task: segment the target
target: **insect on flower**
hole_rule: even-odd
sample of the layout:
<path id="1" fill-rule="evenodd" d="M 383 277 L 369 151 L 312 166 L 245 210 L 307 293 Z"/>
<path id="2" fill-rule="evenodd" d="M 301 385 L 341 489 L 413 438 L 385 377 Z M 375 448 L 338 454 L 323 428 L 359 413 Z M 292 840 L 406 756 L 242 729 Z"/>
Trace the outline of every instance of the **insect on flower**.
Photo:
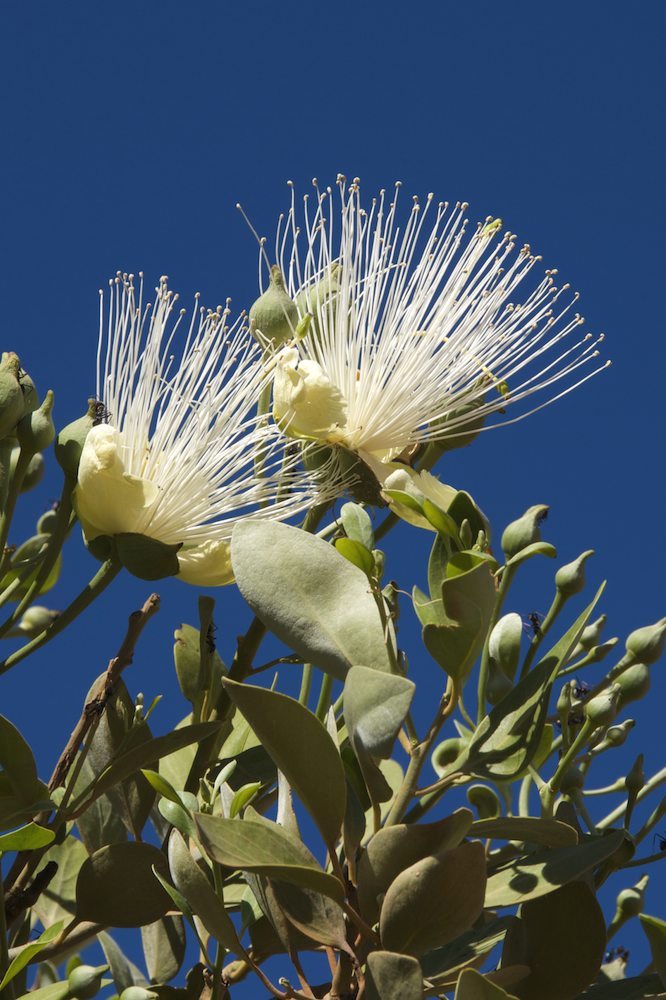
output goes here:
<path id="1" fill-rule="evenodd" d="M 541 259 L 502 228 L 500 220 L 488 219 L 468 233 L 467 204 L 436 203 L 430 194 L 423 207 L 416 197 L 405 219 L 400 207 L 399 184 L 390 198 L 383 190 L 366 208 L 362 204 L 358 178 L 349 185 L 341 175 L 337 181 L 339 208 L 332 188 L 321 190 L 315 180 L 313 201 L 306 196 L 300 213 L 292 190 L 292 206 L 278 224 L 271 281 L 279 281 L 297 309 L 289 320 L 295 336 L 272 351 L 275 372 L 273 413 L 288 434 L 342 445 L 358 454 L 382 480 L 389 471 L 381 466 L 409 453 L 420 443 L 435 440 L 456 448 L 477 434 L 486 420 L 542 390 L 549 398 L 503 424 L 515 422 L 570 392 L 606 365 L 595 364 L 602 335 L 575 337 L 584 320 L 574 308 L 578 297 L 566 284 L 556 285 L 556 270 L 548 270 L 535 282 L 530 280 Z M 270 263 L 263 239 L 260 254 Z"/>
<path id="2" fill-rule="evenodd" d="M 104 322 L 104 296 L 100 292 L 100 328 L 95 419 L 83 447 L 73 499 L 88 543 L 101 536 L 114 541 L 121 561 L 138 576 L 178 575 L 183 581 L 204 585 L 228 584 L 232 578 L 229 541 L 236 521 L 246 517 L 288 519 L 321 498 L 319 483 L 299 466 L 300 455 L 289 455 L 286 441 L 277 428 L 253 413 L 256 403 L 269 378 L 261 362 L 261 349 L 248 337 L 244 316 L 229 326 L 229 304 L 214 310 L 196 309 L 187 328 L 179 361 L 173 352 L 186 310 L 175 311 L 177 298 L 161 277 L 153 304 L 145 304 L 142 275 L 137 289 L 132 275 L 119 273 L 111 283 L 108 322 Z M 158 554 L 165 556 L 164 571 L 153 565 Z"/>

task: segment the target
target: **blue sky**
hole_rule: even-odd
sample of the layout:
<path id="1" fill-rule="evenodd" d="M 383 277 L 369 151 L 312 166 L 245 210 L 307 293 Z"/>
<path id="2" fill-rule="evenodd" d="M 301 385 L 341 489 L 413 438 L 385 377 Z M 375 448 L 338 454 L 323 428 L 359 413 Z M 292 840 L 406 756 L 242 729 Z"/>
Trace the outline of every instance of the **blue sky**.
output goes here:
<path id="1" fill-rule="evenodd" d="M 598 553 L 588 565 L 590 585 L 608 577 L 609 635 L 621 635 L 664 614 L 663 557 L 663 251 L 665 152 L 662 66 L 665 10 L 662 4 L 576 3 L 413 2 L 393 9 L 384 4 L 224 3 L 158 1 L 57 4 L 31 1 L 3 5 L 0 23 L 1 124 L 3 147 L 0 165 L 4 258 L 0 276 L 5 349 L 17 349 L 41 390 L 54 388 L 59 426 L 80 415 L 93 388 L 99 287 L 118 270 L 145 271 L 150 284 L 166 273 L 187 304 L 196 290 L 212 306 L 230 296 L 240 310 L 256 297 L 256 246 L 234 205 L 241 201 L 259 232 L 270 234 L 287 200 L 287 179 L 305 191 L 313 175 L 330 184 L 338 171 L 361 178 L 366 193 L 402 179 L 406 192 L 471 202 L 471 217 L 498 216 L 579 291 L 589 330 L 606 333 L 605 350 L 614 366 L 567 399 L 512 428 L 483 435 L 470 449 L 452 453 L 438 469 L 445 480 L 470 491 L 490 517 L 496 531 L 534 502 L 552 505 L 544 536 L 557 545 L 563 563 L 590 547 Z M 3 709 L 37 743 L 45 776 L 78 713 L 78 700 L 118 644 L 126 615 L 150 591 L 146 584 L 125 577 L 71 633 L 4 679 Z M 164 605 L 129 679 L 132 689 L 167 693 L 157 725 L 169 726 L 178 715 L 170 651 L 173 627 L 196 616 L 196 591 L 169 580 L 160 587 Z M 660 667 L 630 746 L 646 752 L 649 773 L 663 764 L 661 718 L 666 682 Z M 399 532 L 386 550 L 405 590 L 424 578 L 425 543 L 410 544 L 406 565 Z M 63 604 L 96 569 L 76 536 L 69 545 L 65 580 L 51 602 Z M 530 569 L 513 609 L 523 613 L 548 609 L 551 565 Z M 234 591 L 218 594 L 219 641 L 226 652 L 245 619 Z M 61 487 L 54 469 L 24 504 L 25 533 Z M 423 661 L 424 701 L 442 680 L 436 668 Z M 664 878 L 653 869 L 647 909 L 656 910 Z M 636 973 L 646 954 L 635 935 Z M 404 645 L 416 642 L 416 630 L 406 625 Z M 55 727 L 54 706 L 64 716 Z"/>

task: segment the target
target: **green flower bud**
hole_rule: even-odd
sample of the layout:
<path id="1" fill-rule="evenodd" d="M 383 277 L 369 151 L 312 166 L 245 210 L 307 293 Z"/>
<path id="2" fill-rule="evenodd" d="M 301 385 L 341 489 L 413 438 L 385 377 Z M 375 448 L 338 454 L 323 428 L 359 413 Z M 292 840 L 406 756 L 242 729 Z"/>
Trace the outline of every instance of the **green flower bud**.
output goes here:
<path id="1" fill-rule="evenodd" d="M 444 417 L 431 423 L 430 427 L 436 434 L 436 438 L 428 444 L 428 452 L 429 459 L 425 467 L 432 468 L 441 455 L 446 452 L 468 446 L 478 437 L 485 423 L 485 413 L 477 415 L 479 410 L 485 405 L 485 397 L 480 397 L 471 402 L 463 405 L 449 413 Z M 453 429 L 449 431 L 448 426 L 455 421 Z"/>
<path id="2" fill-rule="evenodd" d="M 494 706 L 498 704 L 513 688 L 512 682 L 501 669 L 497 668 L 491 662 L 486 689 L 486 696 L 489 703 Z"/>
<path id="3" fill-rule="evenodd" d="M 384 573 L 385 561 L 385 554 L 382 550 L 374 549 L 372 553 L 375 569 L 375 575 L 378 580 L 382 579 Z"/>
<path id="4" fill-rule="evenodd" d="M 269 288 L 254 303 L 249 311 L 250 328 L 262 345 L 279 346 L 293 337 L 299 320 L 298 309 L 286 291 L 282 274 L 278 266 L 273 264 L 270 273 Z"/>
<path id="5" fill-rule="evenodd" d="M 637 663 L 623 671 L 617 678 L 616 683 L 620 690 L 619 701 L 619 707 L 623 707 L 627 704 L 640 699 L 649 691 L 651 681 L 649 667 L 643 663 Z"/>
<path id="6" fill-rule="evenodd" d="M 585 714 L 588 720 L 600 727 L 610 725 L 614 719 L 619 709 L 619 698 L 620 690 L 617 684 L 613 684 L 611 687 L 603 691 L 585 703 Z"/>
<path id="7" fill-rule="evenodd" d="M 24 400 L 19 379 L 20 366 L 18 357 L 14 352 L 3 353 L 0 365 L 0 438 L 4 438 L 13 432 L 24 411 Z"/>
<path id="8" fill-rule="evenodd" d="M 48 510 L 40 516 L 36 526 L 38 534 L 51 534 L 55 529 L 58 519 L 58 512 L 57 507 Z"/>
<path id="9" fill-rule="evenodd" d="M 618 895 L 616 903 L 618 913 L 625 919 L 636 916 L 642 911 L 645 891 L 649 880 L 648 876 L 644 875 L 635 886 L 621 891 Z"/>
<path id="10" fill-rule="evenodd" d="M 58 433 L 54 450 L 56 459 L 67 476 L 76 480 L 81 455 L 87 436 L 92 427 L 100 420 L 103 413 L 103 405 L 96 399 L 90 397 L 86 414 L 69 424 Z"/>
<path id="11" fill-rule="evenodd" d="M 466 792 L 467 799 L 470 805 L 475 808 L 480 819 L 494 818 L 500 815 L 501 809 L 500 801 L 496 793 L 490 787 L 480 784 L 474 784 L 469 786 Z"/>
<path id="12" fill-rule="evenodd" d="M 644 664 L 651 665 L 661 658 L 666 640 L 666 617 L 654 624 L 637 629 L 630 634 L 626 641 L 626 648 L 629 653 L 633 654 L 634 658 Z"/>
<path id="13" fill-rule="evenodd" d="M 563 794 L 568 795 L 580 790 L 584 787 L 585 777 L 582 771 L 577 766 L 570 766 L 564 774 L 560 782 L 560 790 Z"/>
<path id="14" fill-rule="evenodd" d="M 459 532 L 462 545 L 466 549 L 471 549 L 474 539 L 471 527 L 469 520 L 466 517 L 460 524 Z"/>
<path id="15" fill-rule="evenodd" d="M 38 393 L 34 382 L 28 373 L 24 371 L 19 371 L 19 380 L 23 397 L 23 412 L 24 416 L 36 410 L 40 404 Z"/>
<path id="16" fill-rule="evenodd" d="M 437 774 L 442 774 L 448 767 L 452 763 L 458 758 L 464 749 L 466 743 L 460 738 L 453 737 L 443 741 L 433 750 L 432 759 L 433 768 Z"/>
<path id="17" fill-rule="evenodd" d="M 110 969 L 108 965 L 93 967 L 89 965 L 79 965 L 71 971 L 68 977 L 69 997 L 73 1000 L 90 1000 L 98 994 L 102 984 L 102 975 Z"/>
<path id="18" fill-rule="evenodd" d="M 114 536 L 113 540 L 115 551 L 119 560 L 126 569 L 135 576 L 141 579 L 150 581 L 177 575 L 179 571 L 179 565 L 177 553 L 181 548 L 181 544 L 167 544 L 147 536 L 136 533 L 122 533 Z"/>
<path id="19" fill-rule="evenodd" d="M 33 455 L 28 464 L 20 489 L 20 493 L 25 493 L 32 489 L 40 483 L 43 477 L 45 469 L 45 463 L 42 453 L 38 452 Z M 16 449 L 18 455 L 18 449 Z"/>
<path id="20" fill-rule="evenodd" d="M 26 610 L 19 623 L 8 632 L 8 636 L 14 637 L 19 636 L 33 638 L 49 627 L 59 615 L 59 611 L 51 610 L 45 607 L 34 605 Z"/>
<path id="21" fill-rule="evenodd" d="M 625 785 L 628 792 L 635 797 L 641 790 L 644 786 L 645 782 L 644 763 L 644 754 L 639 754 L 627 775 L 625 779 Z"/>
<path id="22" fill-rule="evenodd" d="M 327 273 L 318 281 L 299 292 L 296 301 L 299 311 L 303 314 L 311 313 L 314 318 L 314 333 L 319 334 L 318 314 L 323 312 L 329 316 L 332 322 L 334 315 L 335 301 L 339 291 L 340 264 L 336 260 L 330 266 Z"/>
<path id="23" fill-rule="evenodd" d="M 599 643 L 600 637 L 607 620 L 607 616 L 603 613 L 596 621 L 588 625 L 581 634 L 573 654 L 574 656 L 579 655 L 581 651 L 590 649 Z"/>
<path id="24" fill-rule="evenodd" d="M 635 726 L 635 720 L 631 719 L 624 721 L 618 725 L 612 726 L 608 729 L 605 735 L 604 743 L 609 746 L 618 747 L 624 744 L 630 732 Z M 598 749 L 606 749 L 602 743 Z"/>
<path id="25" fill-rule="evenodd" d="M 55 435 L 55 429 L 51 415 L 54 402 L 53 390 L 48 390 L 44 400 L 40 407 L 32 412 L 25 415 L 19 422 L 16 429 L 16 435 L 21 448 L 28 453 L 36 453 L 44 450 L 53 442 Z"/>
<path id="26" fill-rule="evenodd" d="M 589 662 L 599 662 L 607 656 L 607 654 L 615 648 L 619 641 L 618 637 L 613 637 L 605 642 L 596 646 L 592 647 L 589 651 L 587 658 Z"/>
<path id="27" fill-rule="evenodd" d="M 541 540 L 540 525 L 547 515 L 549 508 L 545 505 L 536 505 L 531 507 L 518 519 L 507 526 L 502 536 L 501 547 L 507 559 L 512 558 L 529 545 Z"/>
<path id="28" fill-rule="evenodd" d="M 556 572 L 555 579 L 555 584 L 556 588 L 562 597 L 569 598 L 575 595 L 584 589 L 585 584 L 584 569 L 584 564 L 587 559 L 594 554 L 594 550 L 587 550 L 580 555 L 576 560 L 562 567 Z"/>
<path id="29" fill-rule="evenodd" d="M 156 1000 L 158 994 L 148 989 L 138 986 L 130 986 L 124 990 L 120 995 L 119 1000 Z"/>

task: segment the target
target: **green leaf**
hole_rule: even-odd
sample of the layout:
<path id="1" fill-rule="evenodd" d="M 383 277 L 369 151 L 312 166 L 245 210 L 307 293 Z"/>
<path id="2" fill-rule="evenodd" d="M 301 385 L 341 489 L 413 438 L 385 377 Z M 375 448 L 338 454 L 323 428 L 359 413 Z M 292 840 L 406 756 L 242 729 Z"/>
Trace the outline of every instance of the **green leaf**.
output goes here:
<path id="1" fill-rule="evenodd" d="M 0 715 L 0 765 L 15 797 L 22 806 L 31 807 L 36 803 L 49 800 L 49 793 L 45 784 L 39 780 L 36 765 L 31 749 L 16 727 L 4 716 Z"/>
<path id="2" fill-rule="evenodd" d="M 263 785 L 258 781 L 249 783 L 243 786 L 235 792 L 229 808 L 229 817 L 233 818 L 239 815 L 245 806 L 253 800 Z"/>
<path id="3" fill-rule="evenodd" d="M 127 841 L 127 829 L 114 803 L 108 795 L 103 795 L 88 805 L 84 812 L 77 817 L 76 822 L 81 838 L 89 854 L 108 844 Z M 90 764 L 88 757 L 85 757 L 74 788 L 74 797 L 85 791 L 94 780 L 95 774 Z"/>
<path id="4" fill-rule="evenodd" d="M 615 830 L 598 837 L 590 838 L 578 845 L 536 852 L 514 860 L 504 868 L 489 877 L 485 905 L 491 909 L 519 904 L 549 893 L 563 885 L 575 880 L 601 863 L 624 844 L 624 831 Z"/>
<path id="5" fill-rule="evenodd" d="M 469 521 L 474 539 L 480 531 L 484 531 L 489 542 L 490 541 L 491 531 L 489 522 L 470 494 L 464 491 L 458 491 L 448 507 L 448 513 L 455 521 L 459 528 L 464 520 Z"/>
<path id="6" fill-rule="evenodd" d="M 178 973 L 185 957 L 186 939 L 182 917 L 175 915 L 168 915 L 153 923 L 141 926 L 141 936 L 143 952 L 149 977 L 152 981 L 160 984 L 170 982 Z"/>
<path id="7" fill-rule="evenodd" d="M 51 844 L 55 838 L 54 832 L 32 822 L 18 829 L 0 836 L 0 852 L 33 850 Z"/>
<path id="8" fill-rule="evenodd" d="M 532 817 L 501 817 L 476 820 L 471 827 L 470 835 L 483 839 L 487 838 L 528 842 L 555 848 L 572 846 L 578 843 L 578 835 L 575 829 L 562 822 L 553 819 Z"/>
<path id="9" fill-rule="evenodd" d="M 270 886 L 275 901 L 290 924 L 308 938 L 326 946 L 330 946 L 348 952 L 349 948 L 346 938 L 346 929 L 343 911 L 335 901 L 321 894 L 300 886 L 277 881 L 270 880 Z"/>
<path id="10" fill-rule="evenodd" d="M 423 631 L 423 640 L 429 653 L 448 675 L 461 682 L 466 678 L 483 646 L 496 597 L 494 581 L 487 561 L 481 560 L 469 570 L 444 579 L 441 589 L 443 613 L 443 623 L 439 625 L 427 624 Z"/>
<path id="11" fill-rule="evenodd" d="M 34 903 L 33 909 L 44 926 L 49 926 L 57 921 L 70 920 L 74 915 L 76 907 L 75 903 L 76 883 L 80 869 L 87 859 L 87 852 L 82 842 L 70 835 L 60 844 L 56 844 L 50 848 L 44 857 L 44 863 L 54 861 L 57 865 L 57 869 L 49 884 Z"/>
<path id="12" fill-rule="evenodd" d="M 123 953 L 113 938 L 106 932 L 102 931 L 96 936 L 103 951 L 106 960 L 110 967 L 111 974 L 118 994 L 122 993 L 125 989 L 134 986 L 148 987 L 148 982 L 141 972 Z"/>
<path id="13" fill-rule="evenodd" d="M 530 967 L 530 974 L 514 989 L 521 1000 L 572 1000 L 595 979 L 601 967 L 606 946 L 606 927 L 603 913 L 592 890 L 581 881 L 572 881 L 553 892 L 522 904 L 520 914 L 522 929 L 523 954 L 519 962 Z"/>
<path id="14" fill-rule="evenodd" d="M 359 568 L 370 580 L 375 574 L 375 563 L 371 552 L 360 543 L 350 538 L 343 537 L 336 540 L 334 544 L 337 551 L 353 565 Z"/>
<path id="15" fill-rule="evenodd" d="M 354 502 L 347 502 L 340 508 L 340 520 L 348 538 L 358 542 L 371 552 L 374 547 L 374 533 L 370 516 L 364 508 Z"/>
<path id="16" fill-rule="evenodd" d="M 324 726 L 314 714 L 294 699 L 267 689 L 225 680 L 224 685 L 232 701 L 241 711 L 264 747 L 312 816 L 327 844 L 331 845 L 338 839 L 345 813 L 346 787 L 344 771 L 339 752 Z"/>
<path id="17" fill-rule="evenodd" d="M 649 943 L 655 967 L 663 985 L 666 986 L 666 922 L 662 919 L 644 914 L 638 916 Z"/>
<path id="18" fill-rule="evenodd" d="M 28 965 L 30 961 L 52 941 L 59 935 L 63 927 L 64 922 L 60 921 L 45 930 L 35 941 L 24 946 L 21 950 L 12 960 L 4 976 L 0 982 L 0 992 Z"/>
<path id="19" fill-rule="evenodd" d="M 344 901 L 344 890 L 338 879 L 324 871 L 306 847 L 276 824 L 265 820 L 260 822 L 252 820 L 225 819 L 204 814 L 194 814 L 201 843 L 209 857 L 227 867 L 261 874 L 320 892 L 340 903 Z"/>
<path id="20" fill-rule="evenodd" d="M 486 955 L 504 939 L 508 929 L 516 918 L 509 915 L 490 919 L 480 927 L 475 927 L 456 938 L 448 944 L 429 952 L 420 959 L 424 977 L 432 981 L 451 980 L 455 971 Z"/>
<path id="21" fill-rule="evenodd" d="M 169 837 L 169 865 L 174 885 L 187 901 L 193 913 L 197 915 L 210 935 L 217 940 L 223 943 L 228 950 L 239 953 L 238 937 L 232 921 L 225 909 L 224 904 L 217 896 L 204 873 L 194 860 L 181 834 L 174 830 Z"/>
<path id="22" fill-rule="evenodd" d="M 458 545 L 460 545 L 460 539 L 458 530 L 458 526 L 454 518 L 442 510 L 425 497 L 422 504 L 422 511 L 428 521 L 437 531 L 439 535 L 453 540 Z"/>
<path id="23" fill-rule="evenodd" d="M 368 957 L 367 963 L 365 1000 L 420 1000 L 423 996 L 423 980 L 419 962 L 413 957 L 386 951 L 374 951 Z"/>
<path id="24" fill-rule="evenodd" d="M 170 907 L 170 899 L 153 874 L 153 866 L 166 876 L 168 870 L 166 858 L 156 847 L 146 843 L 131 842 L 111 845 L 96 852 L 84 863 L 79 872 L 76 887 L 76 914 L 79 921 L 86 920 L 106 926 L 125 927 L 140 927 L 160 919 Z"/>
<path id="25" fill-rule="evenodd" d="M 466 969 L 460 975 L 456 989 L 454 1000 L 517 1000 L 514 996 L 507 993 L 499 986 L 493 983 L 474 969 Z"/>
<path id="26" fill-rule="evenodd" d="M 470 928 L 482 912 L 486 881 L 485 853 L 481 843 L 476 841 L 463 844 L 452 850 L 423 858 L 397 876 L 386 893 L 381 910 L 380 923 L 380 934 L 383 945 L 389 950 L 419 956 L 454 939 Z"/>
<path id="27" fill-rule="evenodd" d="M 440 626 L 445 624 L 445 619 L 442 601 L 440 598 L 434 599 L 427 595 L 416 586 L 414 586 L 412 592 L 412 598 L 413 606 L 419 620 L 423 626 L 431 625 L 436 626 Z"/>
<path id="28" fill-rule="evenodd" d="M 69 997 L 70 991 L 69 981 L 65 980 L 59 982 L 51 983 L 36 990 L 31 990 L 18 1000 L 25 1000 L 26 997 L 30 1000 L 65 1000 Z"/>
<path id="29" fill-rule="evenodd" d="M 342 680 L 350 666 L 360 663 L 389 673 L 390 667 L 381 620 L 365 574 L 345 560 L 325 541 L 301 530 L 277 522 L 244 520 L 235 527 L 232 539 L 232 562 L 237 583 L 243 596 L 257 616 L 284 642 L 300 656 Z"/>
<path id="30" fill-rule="evenodd" d="M 199 630 L 187 624 L 183 624 L 174 634 L 174 662 L 179 685 L 182 693 L 187 700 L 194 705 L 197 701 L 203 684 Z"/>
<path id="31" fill-rule="evenodd" d="M 370 840 L 358 866 L 358 895 L 361 909 L 367 921 L 374 924 L 379 917 L 380 901 L 399 874 L 424 858 L 459 846 L 472 827 L 473 815 L 470 810 L 463 808 L 456 811 L 452 815 L 434 823 L 409 825 L 400 824 L 380 829 Z"/>
<path id="32" fill-rule="evenodd" d="M 170 783 L 159 773 L 147 768 L 140 768 L 141 772 L 154 790 L 164 798 L 178 805 L 182 805 L 181 801 L 178 794 Z"/>

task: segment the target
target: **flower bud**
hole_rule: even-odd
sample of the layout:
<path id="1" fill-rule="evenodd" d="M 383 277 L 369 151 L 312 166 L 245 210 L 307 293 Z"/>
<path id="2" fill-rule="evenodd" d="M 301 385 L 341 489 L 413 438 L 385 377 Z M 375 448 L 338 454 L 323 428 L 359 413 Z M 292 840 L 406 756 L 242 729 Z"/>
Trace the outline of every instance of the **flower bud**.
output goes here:
<path id="1" fill-rule="evenodd" d="M 485 411 L 478 415 L 478 411 L 482 411 L 485 405 L 486 399 L 482 396 L 459 407 L 440 419 L 431 423 L 430 427 L 432 431 L 436 432 L 436 438 L 428 444 L 428 448 L 431 454 L 427 467 L 432 468 L 443 453 L 467 446 L 473 442 L 480 433 L 484 425 L 486 416 Z M 449 424 L 453 424 L 453 429 L 447 433 Z"/>
<path id="2" fill-rule="evenodd" d="M 545 505 L 536 505 L 529 508 L 522 517 L 509 524 L 504 531 L 501 541 L 501 547 L 507 559 L 512 558 L 529 545 L 541 540 L 540 525 L 547 515 L 549 508 Z"/>
<path id="3" fill-rule="evenodd" d="M 39 408 L 25 415 L 19 422 L 16 429 L 16 436 L 21 447 L 25 452 L 33 454 L 44 450 L 53 442 L 55 435 L 55 429 L 51 415 L 54 402 L 54 396 L 53 391 L 49 389 L 43 402 Z"/>
<path id="4" fill-rule="evenodd" d="M 24 412 L 24 401 L 19 378 L 20 365 L 18 356 L 14 352 L 3 353 L 0 365 L 0 439 L 12 433 Z"/>
<path id="5" fill-rule="evenodd" d="M 608 746 L 618 747 L 624 744 L 630 732 L 636 724 L 634 719 L 628 719 L 617 725 L 610 727 L 606 732 L 603 744 L 599 745 L 599 750 L 604 749 Z"/>
<path id="6" fill-rule="evenodd" d="M 467 788 L 466 794 L 469 804 L 475 808 L 480 819 L 494 818 L 500 815 L 501 809 L 500 802 L 498 796 L 490 787 L 480 784 L 473 784 Z"/>
<path id="7" fill-rule="evenodd" d="M 566 599 L 571 597 L 583 590 L 585 585 L 584 564 L 588 557 L 594 554 L 594 550 L 587 550 L 580 555 L 576 560 L 558 569 L 555 576 L 555 586 L 560 595 Z"/>
<path id="8" fill-rule="evenodd" d="M 38 452 L 33 455 L 28 464 L 20 489 L 20 493 L 25 493 L 32 489 L 40 483 L 43 477 L 45 469 L 45 463 L 42 453 Z M 16 449 L 17 455 L 19 449 Z"/>
<path id="9" fill-rule="evenodd" d="M 607 620 L 607 616 L 603 613 L 600 617 L 590 624 L 582 631 L 575 649 L 572 655 L 577 656 L 584 650 L 589 650 L 599 643 L 600 637 Z"/>
<path id="10" fill-rule="evenodd" d="M 92 1000 L 97 994 L 101 988 L 103 974 L 110 969 L 108 965 L 96 967 L 88 965 L 79 965 L 70 972 L 68 977 L 69 997 L 73 1000 Z"/>
<path id="11" fill-rule="evenodd" d="M 130 986 L 124 990 L 120 995 L 119 1000 L 156 1000 L 159 994 L 140 986 Z"/>
<path id="12" fill-rule="evenodd" d="M 21 389 L 23 396 L 23 412 L 24 416 L 36 410 L 40 404 L 38 393 L 34 382 L 28 373 L 24 371 L 19 371 L 19 378 Z"/>
<path id="13" fill-rule="evenodd" d="M 644 763 L 644 754 L 639 754 L 627 775 L 625 779 L 625 785 L 628 792 L 635 798 L 644 786 L 645 782 Z"/>
<path id="14" fill-rule="evenodd" d="M 19 623 L 10 630 L 7 636 L 20 636 L 33 638 L 45 631 L 55 620 L 59 616 L 60 612 L 42 606 L 34 605 L 26 610 Z"/>
<path id="15" fill-rule="evenodd" d="M 618 913 L 625 919 L 636 916 L 642 911 L 645 891 L 649 880 L 649 876 L 645 875 L 633 887 L 622 890 L 618 895 L 616 903 Z"/>
<path id="16" fill-rule="evenodd" d="M 650 672 L 648 666 L 643 663 L 637 663 L 622 672 L 616 679 L 616 683 L 620 690 L 619 701 L 619 707 L 623 707 L 627 704 L 640 699 L 645 696 L 650 687 Z"/>
<path id="17" fill-rule="evenodd" d="M 580 790 L 584 787 L 585 777 L 582 771 L 577 766 L 571 766 L 566 771 L 562 777 L 559 786 L 560 791 L 564 794 L 570 795 L 575 792 Z"/>
<path id="18" fill-rule="evenodd" d="M 97 400 L 89 397 L 87 414 L 69 424 L 58 433 L 54 450 L 56 459 L 67 476 L 76 479 L 82 451 L 88 434 L 103 412 L 103 405 Z"/>
<path id="19" fill-rule="evenodd" d="M 600 727 L 610 725 L 614 719 L 618 711 L 620 690 L 617 684 L 613 685 L 585 703 L 585 714 L 588 720 Z"/>
<path id="20" fill-rule="evenodd" d="M 463 548 L 467 549 L 471 549 L 474 541 L 474 538 L 469 520 L 466 518 L 461 521 L 459 532 L 460 538 Z"/>
<path id="21" fill-rule="evenodd" d="M 335 305 L 339 290 L 340 265 L 338 261 L 334 261 L 329 267 L 323 277 L 318 281 L 305 287 L 297 296 L 296 303 L 301 313 L 311 313 L 314 317 L 314 334 L 320 334 L 318 319 L 321 312 L 328 314 L 332 323 Z"/>
<path id="22" fill-rule="evenodd" d="M 606 657 L 608 653 L 614 649 L 619 641 L 618 637 L 613 637 L 605 642 L 591 648 L 587 656 L 587 660 L 591 663 L 599 662 Z"/>
<path id="23" fill-rule="evenodd" d="M 249 311 L 250 328 L 262 345 L 272 345 L 277 347 L 293 337 L 299 320 L 297 307 L 286 292 L 283 276 L 278 266 L 273 264 L 270 271 L 269 288 L 254 303 Z"/>
<path id="24" fill-rule="evenodd" d="M 494 706 L 498 704 L 513 688 L 512 682 L 504 673 L 500 668 L 496 667 L 491 662 L 486 689 L 486 696 L 489 703 Z"/>
<path id="25" fill-rule="evenodd" d="M 629 653 L 633 654 L 634 658 L 644 664 L 650 665 L 659 660 L 663 653 L 666 640 L 666 618 L 662 618 L 658 623 L 640 628 L 632 632 L 626 640 L 626 648 Z"/>
<path id="26" fill-rule="evenodd" d="M 58 519 L 58 514 L 57 505 L 43 513 L 37 522 L 36 528 L 38 534 L 51 534 L 55 529 Z"/>

